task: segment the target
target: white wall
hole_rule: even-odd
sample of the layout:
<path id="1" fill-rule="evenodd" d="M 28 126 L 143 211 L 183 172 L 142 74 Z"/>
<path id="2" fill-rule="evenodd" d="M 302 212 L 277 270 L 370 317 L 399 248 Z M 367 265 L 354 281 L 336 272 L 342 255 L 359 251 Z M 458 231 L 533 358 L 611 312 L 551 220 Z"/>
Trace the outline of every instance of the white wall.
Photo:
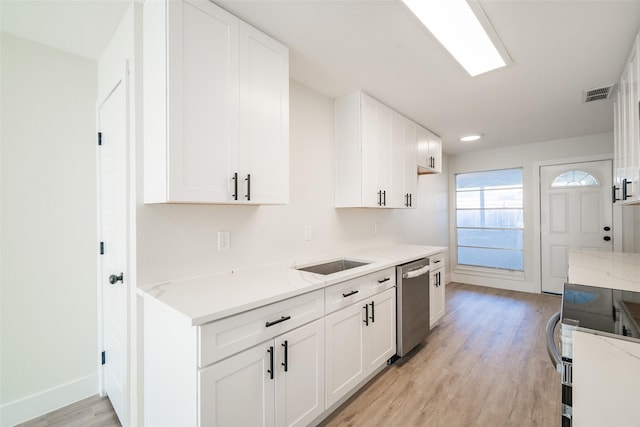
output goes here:
<path id="1" fill-rule="evenodd" d="M 538 164 L 548 162 L 563 163 L 563 159 L 573 159 L 585 157 L 613 158 L 613 133 L 607 133 L 502 148 L 498 149 L 474 151 L 450 156 L 450 168 L 449 185 L 452 190 L 450 202 L 451 209 L 450 216 L 451 229 L 450 234 L 452 262 L 452 280 L 466 283 L 531 292 L 540 292 L 539 224 L 536 224 L 536 210 L 540 208 L 537 200 L 538 172 Z M 524 193 L 524 276 L 461 271 L 455 269 L 455 174 L 476 171 L 508 168 L 523 167 Z"/>
<path id="2" fill-rule="evenodd" d="M 419 208 L 405 214 L 394 210 L 360 209 L 334 209 L 334 101 L 292 80 L 290 90 L 290 142 L 291 192 L 289 205 L 277 206 L 143 205 L 139 194 L 138 223 L 138 282 L 143 284 L 279 262 L 301 260 L 329 254 L 333 255 L 364 245 L 403 240 L 417 243 L 447 245 L 446 222 L 446 179 L 426 176 L 420 178 Z M 221 230 L 229 230 L 231 237 L 231 249 L 226 252 L 217 252 L 217 233 Z M 304 241 L 304 225 L 312 225 L 313 237 L 312 241 Z M 373 234 L 375 223 L 379 224 L 378 235 Z M 433 201 L 430 195 L 422 194 L 434 190 Z"/>
<path id="3" fill-rule="evenodd" d="M 1 325 L 0 424 L 11 425 L 27 410 L 45 410 L 97 392 L 96 256 L 97 252 L 95 167 L 96 163 L 95 107 L 97 70 L 95 62 L 1 32 L 1 122 L 1 251 L 2 255 L 0 316 Z"/>

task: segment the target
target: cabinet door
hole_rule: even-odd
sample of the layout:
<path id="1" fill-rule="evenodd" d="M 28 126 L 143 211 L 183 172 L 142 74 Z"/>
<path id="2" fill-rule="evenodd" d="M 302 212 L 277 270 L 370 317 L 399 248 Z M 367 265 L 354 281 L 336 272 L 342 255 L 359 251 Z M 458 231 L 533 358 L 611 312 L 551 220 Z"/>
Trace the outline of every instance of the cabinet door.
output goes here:
<path id="1" fill-rule="evenodd" d="M 396 289 L 393 288 L 376 295 L 373 298 L 363 301 L 369 305 L 368 311 L 369 319 L 368 325 L 365 328 L 365 375 L 369 374 L 382 365 L 391 357 L 396 353 Z"/>
<path id="2" fill-rule="evenodd" d="M 405 152 L 404 148 L 406 128 L 410 125 L 410 121 L 398 113 L 392 112 L 392 148 L 389 153 L 390 157 L 388 163 L 390 172 L 389 173 L 391 194 L 387 195 L 387 207 L 396 208 L 404 208 L 408 203 L 408 197 L 406 197 L 404 173 L 405 165 Z"/>
<path id="3" fill-rule="evenodd" d="M 622 180 L 624 177 L 623 169 L 624 165 L 623 152 L 622 127 L 621 102 L 620 85 L 617 85 L 613 96 L 614 116 L 614 183 L 613 196 L 616 202 L 621 201 L 621 190 Z"/>
<path id="4" fill-rule="evenodd" d="M 430 301 L 429 305 L 430 315 L 430 328 L 433 328 L 444 315 L 445 313 L 445 293 L 444 270 L 441 268 L 430 272 Z"/>
<path id="5" fill-rule="evenodd" d="M 199 400 L 200 426 L 274 426 L 275 391 L 274 380 L 270 378 L 271 360 L 272 355 L 268 351 L 273 347 L 273 340 L 268 343 L 258 345 L 199 371 Z M 275 354 L 273 356 L 275 365 Z"/>
<path id="6" fill-rule="evenodd" d="M 325 410 L 324 380 L 325 374 L 324 355 L 324 321 L 320 319 L 275 339 L 276 357 L 276 404 L 275 413 L 277 426 L 307 426 Z"/>
<path id="7" fill-rule="evenodd" d="M 168 120 L 167 134 L 168 142 L 168 200 L 181 202 L 232 202 L 232 175 L 237 158 L 236 143 L 238 136 L 238 71 L 237 67 L 238 19 L 207 0 L 168 1 L 168 36 L 167 84 L 168 98 L 166 115 Z"/>
<path id="8" fill-rule="evenodd" d="M 289 112 L 288 48 L 251 26 L 241 23 L 240 28 L 240 118 L 241 176 L 242 190 L 240 198 L 253 203 L 268 203 L 281 204 L 288 203 L 289 187 Z M 245 180 L 250 174 L 250 183 Z"/>
<path id="9" fill-rule="evenodd" d="M 640 102 L 639 71 L 639 63 L 637 50 L 635 48 L 628 65 L 629 107 L 628 152 L 627 151 L 628 160 L 629 178 L 632 182 L 629 192 L 631 195 L 630 201 L 636 201 L 640 200 L 640 183 L 639 179 L 640 159 L 640 112 L 638 103 Z"/>
<path id="10" fill-rule="evenodd" d="M 432 168 L 435 173 L 441 173 L 442 155 L 442 144 L 440 138 L 432 134 L 429 137 L 429 155 L 432 160 Z"/>
<path id="11" fill-rule="evenodd" d="M 365 369 L 363 363 L 364 347 L 363 332 L 364 309 L 362 304 L 356 304 L 333 313 L 325 317 L 326 349 L 326 407 L 331 406 L 361 381 L 365 375 Z"/>
<path id="12" fill-rule="evenodd" d="M 417 181 L 416 152 L 417 145 L 416 126 L 412 121 L 394 112 L 393 129 L 393 136 L 394 150 L 392 150 L 391 163 L 391 174 L 393 194 L 389 207 L 394 207 L 403 208 L 415 206 L 416 189 Z"/>
<path id="13" fill-rule="evenodd" d="M 430 165 L 429 142 L 429 132 L 421 126 L 417 126 L 416 133 L 417 131 L 417 162 L 418 166 L 422 169 L 427 169 Z"/>
<path id="14" fill-rule="evenodd" d="M 392 140 L 392 121 L 393 117 L 392 110 L 367 95 L 362 94 L 362 186 L 361 195 L 363 207 L 384 207 L 385 202 L 390 203 L 393 198 L 393 191 L 391 184 L 390 160 Z"/>
<path id="15" fill-rule="evenodd" d="M 417 204 L 417 167 L 416 163 L 417 159 L 417 125 L 406 118 L 404 123 L 402 147 L 403 158 L 402 159 L 403 164 L 402 177 L 402 188 L 403 206 L 416 208 Z"/>

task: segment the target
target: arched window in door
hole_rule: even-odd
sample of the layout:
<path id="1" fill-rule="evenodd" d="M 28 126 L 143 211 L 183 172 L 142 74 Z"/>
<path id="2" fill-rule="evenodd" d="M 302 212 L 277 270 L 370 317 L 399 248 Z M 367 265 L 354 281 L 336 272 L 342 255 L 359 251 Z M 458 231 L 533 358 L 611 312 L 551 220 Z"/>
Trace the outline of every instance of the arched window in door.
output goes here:
<path id="1" fill-rule="evenodd" d="M 578 187 L 599 186 L 600 184 L 599 180 L 594 176 L 587 172 L 578 170 L 569 170 L 571 171 L 564 172 L 557 176 L 553 181 L 551 185 L 552 188 L 567 187 Z"/>

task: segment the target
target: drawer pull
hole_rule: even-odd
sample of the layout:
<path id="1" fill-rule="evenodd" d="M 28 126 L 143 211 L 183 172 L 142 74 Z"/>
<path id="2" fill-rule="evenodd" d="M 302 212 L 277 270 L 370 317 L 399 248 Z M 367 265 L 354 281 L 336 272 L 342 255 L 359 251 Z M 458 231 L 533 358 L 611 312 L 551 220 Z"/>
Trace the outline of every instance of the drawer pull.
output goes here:
<path id="1" fill-rule="evenodd" d="M 348 293 L 344 293 L 342 294 L 345 298 L 358 293 L 360 291 L 358 290 L 354 290 Z"/>
<path id="2" fill-rule="evenodd" d="M 439 259 L 438 260 L 434 260 L 433 263 L 436 264 L 441 262 L 443 260 Z"/>
<path id="3" fill-rule="evenodd" d="M 379 282 L 380 284 L 386 282 L 390 280 L 390 278 L 389 277 L 382 279 L 378 280 L 378 284 Z"/>
<path id="4" fill-rule="evenodd" d="M 282 345 L 284 348 L 284 360 L 281 364 L 284 368 L 284 372 L 287 372 L 288 370 L 288 342 L 286 339 Z"/>
<path id="5" fill-rule="evenodd" d="M 274 379 L 274 349 L 271 345 L 267 351 L 269 353 L 270 363 L 270 369 L 266 370 L 269 375 L 270 379 Z"/>
<path id="6" fill-rule="evenodd" d="M 365 309 L 365 318 L 363 321 L 365 324 L 365 326 L 369 326 L 369 303 L 362 307 Z"/>
<path id="7" fill-rule="evenodd" d="M 373 301 L 370 303 L 371 307 L 371 316 L 370 318 L 372 323 L 376 322 L 375 321 L 374 303 L 374 301 Z"/>
<path id="8" fill-rule="evenodd" d="M 291 319 L 291 316 L 283 316 L 279 319 L 271 322 L 266 322 L 265 327 L 269 327 L 277 324 Z"/>

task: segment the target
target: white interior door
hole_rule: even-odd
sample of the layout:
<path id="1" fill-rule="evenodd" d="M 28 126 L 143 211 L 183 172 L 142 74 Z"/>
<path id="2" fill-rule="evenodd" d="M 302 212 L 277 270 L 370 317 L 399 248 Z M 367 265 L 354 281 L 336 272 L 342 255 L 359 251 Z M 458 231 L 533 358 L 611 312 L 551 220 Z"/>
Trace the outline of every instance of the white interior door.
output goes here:
<path id="1" fill-rule="evenodd" d="M 102 330 L 104 358 L 103 375 L 104 391 L 108 396 L 122 424 L 127 426 L 128 414 L 128 332 L 127 326 L 128 304 L 128 280 L 126 268 L 127 251 L 126 244 L 127 229 L 126 214 L 126 178 L 127 96 L 125 83 L 120 81 L 99 108 L 98 115 L 101 144 L 99 148 L 99 166 L 100 228 L 103 251 L 101 262 Z"/>
<path id="2" fill-rule="evenodd" d="M 612 166 L 610 160 L 547 166 L 540 167 L 541 239 L 541 287 L 543 292 L 562 293 L 563 283 L 568 279 L 568 254 L 571 249 L 611 251 L 613 247 L 612 214 Z"/>

